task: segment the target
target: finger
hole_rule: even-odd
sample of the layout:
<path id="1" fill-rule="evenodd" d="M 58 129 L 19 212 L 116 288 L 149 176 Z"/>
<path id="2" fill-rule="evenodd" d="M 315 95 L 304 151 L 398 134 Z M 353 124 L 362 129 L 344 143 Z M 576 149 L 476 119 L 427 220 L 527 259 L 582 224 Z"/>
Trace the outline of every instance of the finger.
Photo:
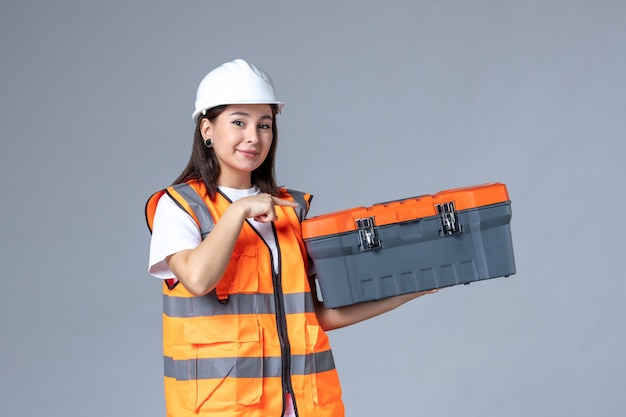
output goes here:
<path id="1" fill-rule="evenodd" d="M 260 223 L 266 223 L 271 222 L 277 220 L 277 216 L 273 213 L 269 213 L 269 214 L 258 215 L 258 216 L 253 217 L 254 220 Z"/>
<path id="2" fill-rule="evenodd" d="M 411 298 L 418 298 L 426 295 L 433 294 L 438 292 L 438 289 L 431 289 L 433 290 L 419 291 L 421 292 L 411 293 L 407 295 Z"/>
<path id="3" fill-rule="evenodd" d="M 273 196 L 272 198 L 274 202 L 274 204 L 278 206 L 282 206 L 297 207 L 299 204 L 295 202 L 278 198 Z"/>

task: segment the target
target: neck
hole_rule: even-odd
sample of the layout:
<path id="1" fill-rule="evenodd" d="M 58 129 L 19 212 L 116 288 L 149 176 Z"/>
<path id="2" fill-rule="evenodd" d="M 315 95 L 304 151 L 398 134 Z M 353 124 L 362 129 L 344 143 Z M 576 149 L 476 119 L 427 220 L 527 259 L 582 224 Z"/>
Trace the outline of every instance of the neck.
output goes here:
<path id="1" fill-rule="evenodd" d="M 225 178 L 224 176 L 220 176 L 217 181 L 217 185 L 220 186 L 236 189 L 248 189 L 252 188 L 252 182 L 250 176 L 244 177 L 231 177 Z"/>

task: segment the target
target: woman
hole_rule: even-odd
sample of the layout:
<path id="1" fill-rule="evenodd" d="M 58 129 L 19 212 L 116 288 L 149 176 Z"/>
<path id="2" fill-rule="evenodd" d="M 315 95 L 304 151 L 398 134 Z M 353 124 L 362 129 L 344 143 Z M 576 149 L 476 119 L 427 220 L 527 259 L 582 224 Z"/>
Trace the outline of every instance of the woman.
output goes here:
<path id="1" fill-rule="evenodd" d="M 149 273 L 164 280 L 164 351 L 166 407 L 168 416 L 216 415 L 225 416 L 296 416 L 335 417 L 344 415 L 341 391 L 326 331 L 349 325 L 387 312 L 425 293 L 418 293 L 334 309 L 326 309 L 312 292 L 305 249 L 300 233 L 300 224 L 309 208 L 312 195 L 277 187 L 274 170 L 277 141 L 276 115 L 284 105 L 275 98 L 273 84 L 268 75 L 248 62 L 239 59 L 224 64 L 210 72 L 199 84 L 193 117 L 196 127 L 190 161 L 173 186 L 154 194 L 146 205 L 147 220 L 152 233 Z"/>

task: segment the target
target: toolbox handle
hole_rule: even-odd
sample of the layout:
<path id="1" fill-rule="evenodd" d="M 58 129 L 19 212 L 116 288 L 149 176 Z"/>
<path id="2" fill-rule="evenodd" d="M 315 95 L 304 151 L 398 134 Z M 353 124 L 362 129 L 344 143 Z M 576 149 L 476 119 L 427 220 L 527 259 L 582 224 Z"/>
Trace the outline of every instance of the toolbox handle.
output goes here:
<path id="1" fill-rule="evenodd" d="M 405 201 L 408 200 L 416 200 L 424 197 L 428 197 L 430 195 L 425 194 L 421 194 L 416 196 L 387 201 L 380 203 L 380 205 L 384 205 L 384 206 Z"/>

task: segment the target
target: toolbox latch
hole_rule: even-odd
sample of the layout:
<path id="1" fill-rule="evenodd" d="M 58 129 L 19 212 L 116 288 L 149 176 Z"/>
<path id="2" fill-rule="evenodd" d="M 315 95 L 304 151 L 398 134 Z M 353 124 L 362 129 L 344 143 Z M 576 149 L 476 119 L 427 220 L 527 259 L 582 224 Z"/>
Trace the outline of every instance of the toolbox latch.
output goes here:
<path id="1" fill-rule="evenodd" d="M 366 251 L 378 248 L 382 246 L 375 227 L 374 217 L 369 217 L 367 218 L 356 219 L 356 225 L 358 230 L 359 242 L 362 251 Z"/>
<path id="2" fill-rule="evenodd" d="M 461 232 L 461 226 L 458 221 L 458 215 L 455 206 L 454 202 L 449 202 L 436 205 L 438 213 L 439 213 L 442 227 L 442 231 L 443 235 L 450 235 Z"/>

